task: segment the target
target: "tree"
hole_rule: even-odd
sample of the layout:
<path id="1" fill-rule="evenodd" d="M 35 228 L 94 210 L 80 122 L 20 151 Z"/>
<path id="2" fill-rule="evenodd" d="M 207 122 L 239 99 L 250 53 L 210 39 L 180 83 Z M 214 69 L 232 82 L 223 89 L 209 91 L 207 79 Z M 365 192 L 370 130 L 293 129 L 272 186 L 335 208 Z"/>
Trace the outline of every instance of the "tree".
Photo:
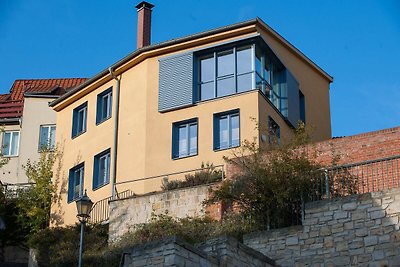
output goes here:
<path id="1" fill-rule="evenodd" d="M 17 206 L 20 211 L 18 215 L 18 220 L 25 228 L 29 229 L 30 234 L 34 233 L 49 226 L 50 216 L 50 209 L 53 197 L 56 191 L 56 189 L 52 181 L 54 164 L 58 157 L 58 152 L 45 149 L 40 152 L 40 159 L 36 162 L 29 160 L 24 167 L 29 183 L 33 183 L 31 187 L 20 189 L 18 192 L 18 197 Z"/>
<path id="2" fill-rule="evenodd" d="M 282 145 L 272 141 L 269 145 L 260 147 L 254 142 L 244 141 L 241 147 L 233 153 L 233 157 L 226 158 L 227 162 L 232 165 L 237 171 L 232 178 L 224 181 L 219 189 L 216 189 L 208 203 L 223 202 L 232 210 L 240 213 L 250 220 L 259 228 L 267 229 L 287 226 L 301 223 L 302 203 L 309 200 L 316 195 L 323 197 L 325 193 L 325 188 L 315 186 L 325 177 L 322 168 L 305 144 L 310 140 L 305 130 L 304 124 L 300 124 L 291 140 Z M 274 136 L 270 136 L 269 140 L 274 140 Z"/>

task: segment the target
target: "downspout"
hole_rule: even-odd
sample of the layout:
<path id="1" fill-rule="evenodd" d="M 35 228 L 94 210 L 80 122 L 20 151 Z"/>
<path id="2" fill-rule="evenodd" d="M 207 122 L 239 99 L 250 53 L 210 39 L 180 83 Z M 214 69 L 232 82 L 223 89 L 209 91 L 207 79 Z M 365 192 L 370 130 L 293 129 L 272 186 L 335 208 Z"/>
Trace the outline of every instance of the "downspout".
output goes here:
<path id="1" fill-rule="evenodd" d="M 115 199 L 116 193 L 116 184 L 117 164 L 117 160 L 118 140 L 119 118 L 119 113 L 120 91 L 120 79 L 119 79 L 115 76 L 111 67 L 109 69 L 109 73 L 112 78 L 116 80 L 115 101 L 115 106 L 114 127 L 114 138 L 113 142 L 112 159 L 112 176 L 111 183 L 112 189 L 111 196 L 112 194 L 112 199 Z"/>

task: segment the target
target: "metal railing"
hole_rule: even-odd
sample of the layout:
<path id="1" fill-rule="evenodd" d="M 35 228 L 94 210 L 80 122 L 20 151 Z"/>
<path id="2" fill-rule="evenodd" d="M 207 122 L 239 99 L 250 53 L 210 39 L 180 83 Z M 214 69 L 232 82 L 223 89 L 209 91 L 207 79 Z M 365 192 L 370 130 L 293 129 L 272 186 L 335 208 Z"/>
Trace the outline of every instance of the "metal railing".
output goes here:
<path id="1" fill-rule="evenodd" d="M 123 185 L 135 183 L 140 182 L 145 182 L 151 180 L 159 180 L 158 182 L 160 186 L 166 182 L 177 181 L 182 180 L 188 175 L 206 171 L 213 171 L 217 170 L 221 175 L 220 181 L 224 179 L 224 165 L 212 165 L 194 169 L 153 176 L 131 180 L 123 181 L 115 183 L 115 188 L 119 185 Z M 110 212 L 109 207 L 109 201 L 112 200 L 112 196 L 98 201 L 94 204 L 91 213 L 90 223 L 100 223 L 108 221 Z M 124 191 L 116 194 L 116 198 L 124 198 L 129 197 L 135 195 L 141 195 L 133 189 L 129 189 Z M 162 187 L 158 187 L 157 190 L 160 191 Z"/>
<path id="2" fill-rule="evenodd" d="M 20 192 L 27 189 L 28 189 L 36 184 L 34 183 L 4 183 L 0 181 L 0 190 L 2 190 L 3 194 L 10 198 L 17 198 Z"/>
<path id="3" fill-rule="evenodd" d="M 90 214 L 91 216 L 89 220 L 89 222 L 93 224 L 100 223 L 107 221 L 109 218 L 109 201 L 113 199 L 112 198 L 111 196 L 109 197 L 96 202 L 93 206 Z M 116 194 L 116 199 L 122 198 L 126 198 L 134 195 L 133 191 L 127 190 L 120 193 Z"/>

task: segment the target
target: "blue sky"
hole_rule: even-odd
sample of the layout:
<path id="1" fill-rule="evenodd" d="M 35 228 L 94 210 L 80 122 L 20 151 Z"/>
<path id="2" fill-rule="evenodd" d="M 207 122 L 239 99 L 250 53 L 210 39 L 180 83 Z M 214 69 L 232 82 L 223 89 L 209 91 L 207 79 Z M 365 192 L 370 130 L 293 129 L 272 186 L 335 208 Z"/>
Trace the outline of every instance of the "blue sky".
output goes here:
<path id="1" fill-rule="evenodd" d="M 152 26 L 152 44 L 254 18 L 258 16 L 293 44 L 334 78 L 330 91 L 331 101 L 332 135 L 337 136 L 349 135 L 391 127 L 400 126 L 400 1 L 395 0 L 377 1 L 368 0 L 284 1 L 269 0 L 249 1 L 211 1 L 197 0 L 175 1 L 153 0 L 154 8 Z M 0 93 L 7 93 L 15 79 L 34 78 L 89 77 L 94 75 L 130 53 L 136 48 L 136 11 L 134 7 L 139 1 L 125 0 L 112 1 L 98 0 L 11 0 L 0 0 Z"/>

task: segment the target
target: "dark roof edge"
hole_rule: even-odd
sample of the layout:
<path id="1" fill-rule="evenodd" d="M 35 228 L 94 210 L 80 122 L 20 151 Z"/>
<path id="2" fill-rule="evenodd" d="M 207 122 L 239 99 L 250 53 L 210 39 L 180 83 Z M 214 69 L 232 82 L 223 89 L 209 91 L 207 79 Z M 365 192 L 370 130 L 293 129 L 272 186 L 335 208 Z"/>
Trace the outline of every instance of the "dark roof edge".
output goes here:
<path id="1" fill-rule="evenodd" d="M 37 93 L 23 93 L 24 97 L 41 98 L 57 98 L 60 96 L 58 95 L 54 95 Z"/>
<path id="2" fill-rule="evenodd" d="M 253 24 L 257 22 L 257 18 L 250 20 L 225 26 L 211 30 L 198 33 L 179 38 L 173 39 L 163 42 L 138 49 L 133 52 L 112 65 L 108 68 L 102 71 L 86 81 L 50 103 L 49 106 L 52 107 L 56 105 L 69 97 L 88 85 L 100 78 L 109 73 L 109 68 L 114 69 L 124 64 L 138 55 L 143 52 L 146 52 L 155 49 L 161 48 L 172 45 L 177 44 L 194 39 L 199 38 L 210 35 L 246 26 Z"/>

